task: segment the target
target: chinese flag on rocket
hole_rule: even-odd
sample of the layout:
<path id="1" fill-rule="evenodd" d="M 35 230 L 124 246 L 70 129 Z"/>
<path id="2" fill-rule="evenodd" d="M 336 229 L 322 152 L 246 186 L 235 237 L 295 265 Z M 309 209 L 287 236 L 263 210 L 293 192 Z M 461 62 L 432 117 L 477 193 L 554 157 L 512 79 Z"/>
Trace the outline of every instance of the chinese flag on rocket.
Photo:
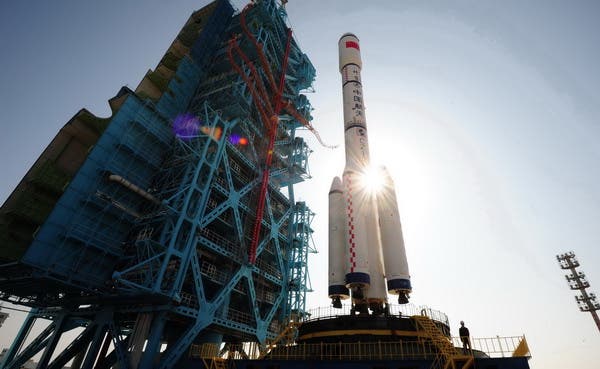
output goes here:
<path id="1" fill-rule="evenodd" d="M 359 44 L 357 42 L 353 41 L 346 41 L 345 44 L 346 48 L 354 48 L 358 50 L 360 50 L 359 48 Z"/>

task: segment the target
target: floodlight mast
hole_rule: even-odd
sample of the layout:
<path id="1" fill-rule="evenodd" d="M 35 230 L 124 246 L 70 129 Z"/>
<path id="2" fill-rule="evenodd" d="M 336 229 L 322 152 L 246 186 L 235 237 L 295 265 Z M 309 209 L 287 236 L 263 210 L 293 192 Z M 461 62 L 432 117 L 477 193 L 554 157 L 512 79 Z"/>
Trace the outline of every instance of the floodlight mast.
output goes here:
<path id="1" fill-rule="evenodd" d="M 590 283 L 586 279 L 584 273 L 575 269 L 580 266 L 580 265 L 573 251 L 562 254 L 556 256 L 556 257 L 562 270 L 570 270 L 571 274 L 564 275 L 571 289 L 580 291 L 581 295 L 577 295 L 575 298 L 578 304 L 580 311 L 585 312 L 590 312 L 599 331 L 600 331 L 600 319 L 597 312 L 600 308 L 600 304 L 596 300 L 596 295 L 593 293 L 588 294 L 586 289 L 590 287 Z"/>

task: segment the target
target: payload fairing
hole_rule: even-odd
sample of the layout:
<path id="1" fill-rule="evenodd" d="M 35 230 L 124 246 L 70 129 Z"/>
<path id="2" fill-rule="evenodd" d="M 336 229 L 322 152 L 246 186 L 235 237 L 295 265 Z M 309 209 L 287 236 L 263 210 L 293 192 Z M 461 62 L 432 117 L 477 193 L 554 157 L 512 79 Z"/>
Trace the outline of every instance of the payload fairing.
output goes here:
<path id="1" fill-rule="evenodd" d="M 365 177 L 370 170 L 369 147 L 364 108 L 361 77 L 362 65 L 359 40 L 354 34 L 346 33 L 339 39 L 339 64 L 342 77 L 345 145 L 345 153 L 346 163 L 342 178 L 334 177 L 329 194 L 329 297 L 333 300 L 333 307 L 341 307 L 341 300 L 352 297 L 353 303 L 361 312 L 369 308 L 375 313 L 381 312 L 387 300 L 387 292 L 398 295 L 398 303 L 408 303 L 408 295 L 412 290 L 394 186 L 394 184 L 386 168 L 382 167 L 379 171 L 383 181 L 383 188 L 375 193 L 366 186 Z"/>

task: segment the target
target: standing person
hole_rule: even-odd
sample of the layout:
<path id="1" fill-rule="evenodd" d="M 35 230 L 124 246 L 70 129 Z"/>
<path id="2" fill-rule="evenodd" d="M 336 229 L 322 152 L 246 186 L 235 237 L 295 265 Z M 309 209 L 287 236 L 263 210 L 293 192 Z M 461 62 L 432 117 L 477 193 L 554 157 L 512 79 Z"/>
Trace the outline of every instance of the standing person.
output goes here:
<path id="1" fill-rule="evenodd" d="M 464 326 L 464 321 L 460 321 L 461 326 L 459 329 L 459 335 L 461 340 L 463 344 L 463 353 L 466 354 L 471 352 L 472 348 L 471 349 L 470 337 L 470 333 L 468 328 Z M 467 348 L 468 346 L 468 350 L 467 352 Z"/>

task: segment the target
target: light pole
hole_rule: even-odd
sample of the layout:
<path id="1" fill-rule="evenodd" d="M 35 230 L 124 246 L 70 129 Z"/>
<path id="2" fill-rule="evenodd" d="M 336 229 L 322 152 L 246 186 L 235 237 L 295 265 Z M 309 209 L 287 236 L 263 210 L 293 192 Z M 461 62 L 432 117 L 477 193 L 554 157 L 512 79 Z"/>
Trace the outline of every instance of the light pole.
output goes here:
<path id="1" fill-rule="evenodd" d="M 571 274 L 564 275 L 569 285 L 572 290 L 579 290 L 580 294 L 575 297 L 581 312 L 590 312 L 594 320 L 599 331 L 600 331 L 600 320 L 596 311 L 600 309 L 600 303 L 596 302 L 596 297 L 594 293 L 587 293 L 586 289 L 590 287 L 590 283 L 586 279 L 584 273 L 575 269 L 580 266 L 580 265 L 573 251 L 562 254 L 556 256 L 556 257 L 562 270 L 570 270 Z"/>

